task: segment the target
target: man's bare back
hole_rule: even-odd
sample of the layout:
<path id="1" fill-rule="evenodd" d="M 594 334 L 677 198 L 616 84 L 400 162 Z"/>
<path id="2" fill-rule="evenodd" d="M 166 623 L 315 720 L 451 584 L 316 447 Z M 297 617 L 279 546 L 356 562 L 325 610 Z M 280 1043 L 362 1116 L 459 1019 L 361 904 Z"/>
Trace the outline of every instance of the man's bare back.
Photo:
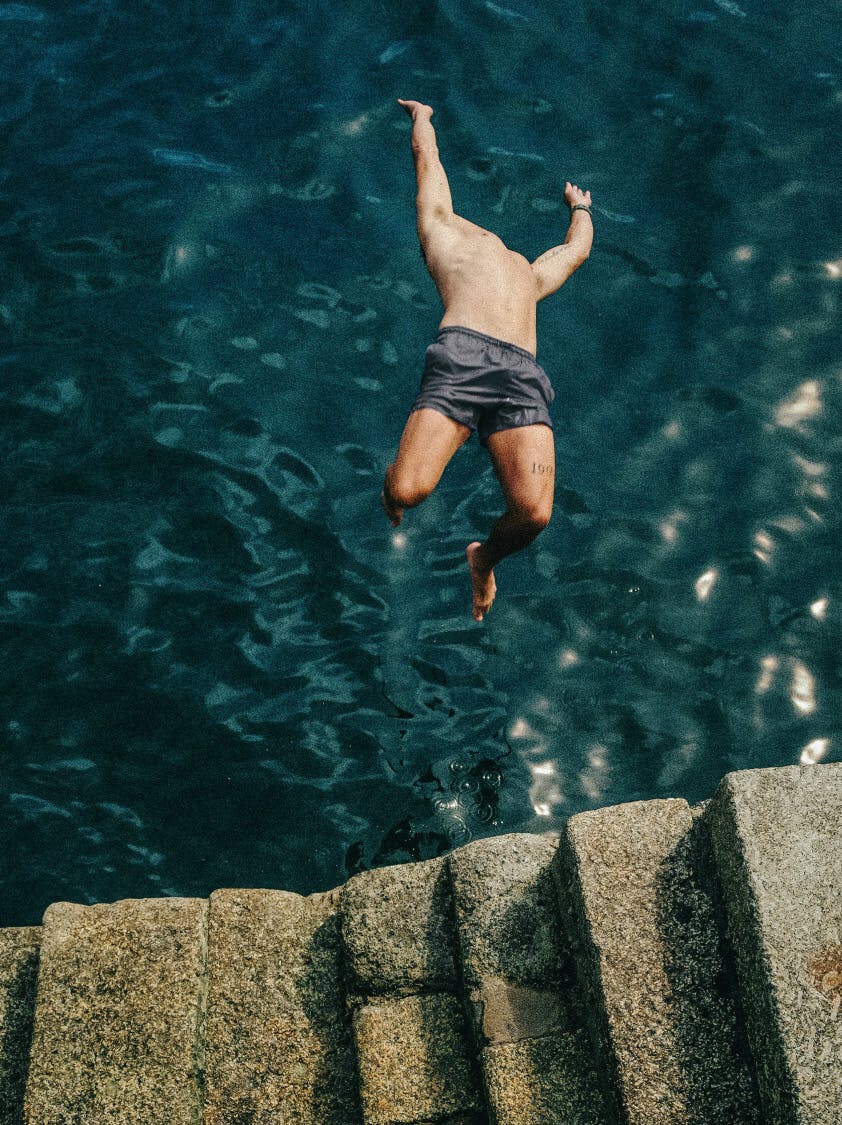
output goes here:
<path id="1" fill-rule="evenodd" d="M 452 221 L 431 232 L 424 247 L 427 266 L 442 299 L 444 314 L 439 327 L 464 326 L 515 344 L 534 354 L 537 349 L 536 326 L 537 290 L 532 266 L 524 256 L 508 249 L 497 235 L 455 214 Z"/>
<path id="2" fill-rule="evenodd" d="M 545 406 L 553 396 L 545 373 L 536 364 L 536 303 L 557 290 L 588 256 L 593 234 L 590 216 L 591 194 L 567 182 L 564 197 L 571 209 L 571 222 L 564 242 L 551 248 L 532 263 L 507 247 L 497 235 L 454 213 L 448 181 L 440 161 L 430 107 L 416 101 L 398 101 L 412 119 L 412 145 L 418 189 L 416 203 L 418 233 L 422 251 L 444 306 L 439 341 L 452 332 L 476 344 L 478 335 L 496 349 L 495 355 L 527 353 L 525 360 L 494 360 L 510 380 L 514 369 L 525 372 L 502 398 L 494 366 L 490 369 L 492 413 L 475 402 L 490 393 L 472 377 L 474 404 L 449 402 L 450 378 L 430 397 L 420 393 L 405 427 L 395 462 L 387 468 L 382 497 L 383 506 L 393 526 L 400 524 L 405 509 L 418 505 L 434 489 L 449 459 L 477 426 L 491 456 L 507 505 L 485 542 L 471 542 L 466 549 L 473 599 L 473 616 L 480 621 L 497 593 L 493 569 L 498 561 L 528 545 L 550 520 L 554 488 L 554 450 L 551 421 Z"/>

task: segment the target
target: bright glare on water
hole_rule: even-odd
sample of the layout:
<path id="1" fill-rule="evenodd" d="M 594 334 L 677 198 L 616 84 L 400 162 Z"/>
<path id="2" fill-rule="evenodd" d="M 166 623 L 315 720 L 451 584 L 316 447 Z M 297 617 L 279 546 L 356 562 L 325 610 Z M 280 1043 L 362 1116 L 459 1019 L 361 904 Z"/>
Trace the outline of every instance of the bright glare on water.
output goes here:
<path id="1" fill-rule="evenodd" d="M 842 758 L 840 518 L 842 67 L 827 4 L 716 0 L 463 1 L 385 4 L 53 0 L 0 5 L 2 436 L 2 924 L 37 922 L 49 901 L 206 894 L 223 885 L 326 889 L 363 867 L 432 856 L 481 834 L 552 831 L 581 809 L 653 797 L 707 798 L 727 770 Z M 529 550 L 498 567 L 498 600 L 481 626 L 471 620 L 464 545 L 487 534 L 501 501 L 487 457 L 474 439 L 456 455 L 434 496 L 393 531 L 378 496 L 439 318 L 439 301 L 416 248 L 409 124 L 395 97 L 431 102 L 457 209 L 533 259 L 565 234 L 564 180 L 593 191 L 596 238 L 590 261 L 539 310 L 539 358 L 556 386 L 557 479 L 554 521 Z"/>

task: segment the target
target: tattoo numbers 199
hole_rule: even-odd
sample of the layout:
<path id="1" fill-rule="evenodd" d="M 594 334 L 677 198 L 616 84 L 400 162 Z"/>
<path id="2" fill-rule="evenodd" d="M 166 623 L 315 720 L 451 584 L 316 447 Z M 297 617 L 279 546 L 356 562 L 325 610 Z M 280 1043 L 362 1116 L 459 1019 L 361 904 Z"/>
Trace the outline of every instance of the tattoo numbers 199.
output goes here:
<path id="1" fill-rule="evenodd" d="M 533 462 L 532 471 L 533 473 L 544 474 L 552 474 L 554 469 L 553 463 L 542 464 L 544 463 Z"/>

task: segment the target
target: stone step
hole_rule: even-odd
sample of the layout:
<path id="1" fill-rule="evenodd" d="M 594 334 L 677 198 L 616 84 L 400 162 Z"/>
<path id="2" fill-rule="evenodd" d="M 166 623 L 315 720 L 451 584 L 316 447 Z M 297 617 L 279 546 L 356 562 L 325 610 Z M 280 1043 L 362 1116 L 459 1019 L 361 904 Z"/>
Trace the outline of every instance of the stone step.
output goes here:
<path id="1" fill-rule="evenodd" d="M 41 935 L 41 927 L 20 927 L 0 930 L 0 1125 L 19 1125 L 22 1118 L 24 1093 L 27 1075 L 35 1007 L 38 964 Z"/>
<path id="2" fill-rule="evenodd" d="M 24 1113 L 26 1125 L 146 1125 L 166 1121 L 168 1125 L 196 1125 L 200 1121 L 207 903 L 194 899 L 132 900 L 90 907 L 58 902 L 46 910 L 42 934 L 36 1008 Z"/>
<path id="3" fill-rule="evenodd" d="M 208 953 L 208 992 L 205 1064 L 205 1125 L 240 1125 L 244 1122 L 271 1122 L 275 1125 L 359 1125 L 357 1078 L 350 1027 L 343 991 L 338 901 L 337 893 L 305 897 L 278 890 L 219 890 L 210 897 Z"/>
<path id="4" fill-rule="evenodd" d="M 345 949 L 347 989 L 357 1051 L 363 1119 L 366 1125 L 412 1125 L 448 1121 L 456 1125 L 480 1125 L 485 1119 L 460 993 L 448 868 L 442 859 L 365 871 L 351 879 L 341 891 L 342 932 Z"/>
<path id="5" fill-rule="evenodd" d="M 745 771 L 727 775 L 706 812 L 726 901 L 728 920 L 752 1049 L 757 1062 L 765 1119 L 783 1125 L 838 1125 L 842 1118 L 842 831 L 842 764 Z"/>
<path id="6" fill-rule="evenodd" d="M 474 1039 L 480 1058 L 491 1121 L 496 1125 L 603 1125 L 607 1120 L 590 1057 L 590 1046 L 573 990 L 574 979 L 566 942 L 561 930 L 551 870 L 558 842 L 532 835 L 510 835 L 473 842 L 453 853 L 448 859 L 459 941 L 462 978 L 472 1017 Z"/>
<path id="7" fill-rule="evenodd" d="M 575 946 L 578 975 L 590 1015 L 591 1034 L 605 1090 L 617 1119 L 632 1125 L 676 1125 L 703 1121 L 708 1125 L 756 1125 L 760 1123 L 752 1072 L 742 1034 L 740 1010 L 728 984 L 728 953 L 721 931 L 717 889 L 705 827 L 684 800 L 658 800 L 611 807 L 573 816 L 566 826 L 555 867 L 561 902 Z"/>

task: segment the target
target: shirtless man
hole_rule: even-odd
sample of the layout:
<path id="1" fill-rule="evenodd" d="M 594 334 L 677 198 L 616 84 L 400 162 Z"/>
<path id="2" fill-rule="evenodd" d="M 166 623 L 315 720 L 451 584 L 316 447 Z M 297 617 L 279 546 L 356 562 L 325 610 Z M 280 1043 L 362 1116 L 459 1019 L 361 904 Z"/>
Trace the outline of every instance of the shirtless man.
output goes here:
<path id="1" fill-rule="evenodd" d="M 492 604 L 496 590 L 493 568 L 501 559 L 529 545 L 550 520 L 554 490 L 554 447 L 552 425 L 547 408 L 555 396 L 546 375 L 536 362 L 536 303 L 556 291 L 589 256 L 593 235 L 590 194 L 567 182 L 564 197 L 572 211 L 565 241 L 531 262 L 506 247 L 500 238 L 454 213 L 449 185 L 438 154 L 431 107 L 413 100 L 398 100 L 412 120 L 411 140 L 417 181 L 417 229 L 422 252 L 445 308 L 436 342 L 428 348 L 422 385 L 402 434 L 396 460 L 387 468 L 381 501 L 393 527 L 400 525 L 404 510 L 420 504 L 435 488 L 448 461 L 475 429 L 488 450 L 507 505 L 485 542 L 473 542 L 465 549 L 472 585 L 474 619 L 481 620 Z"/>

